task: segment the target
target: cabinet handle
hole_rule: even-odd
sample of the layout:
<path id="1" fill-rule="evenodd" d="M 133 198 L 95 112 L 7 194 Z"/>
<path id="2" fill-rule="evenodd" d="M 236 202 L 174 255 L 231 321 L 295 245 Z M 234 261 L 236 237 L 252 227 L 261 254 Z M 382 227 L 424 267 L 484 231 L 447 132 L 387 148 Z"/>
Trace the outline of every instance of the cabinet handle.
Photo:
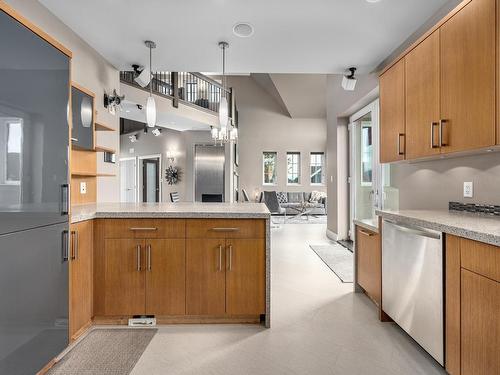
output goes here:
<path id="1" fill-rule="evenodd" d="M 71 259 L 73 260 L 77 260 L 78 258 L 78 254 L 79 250 L 78 248 L 79 244 L 79 240 L 78 231 L 71 231 L 71 235 L 72 251 Z"/>
<path id="2" fill-rule="evenodd" d="M 231 245 L 229 245 L 229 271 L 232 271 L 232 254 L 233 246 Z"/>
<path id="3" fill-rule="evenodd" d="M 402 152 L 401 150 L 401 137 L 403 137 L 404 139 L 405 141 L 405 135 L 404 133 L 398 133 L 397 144 L 398 155 L 405 155 L 406 144 L 406 140 L 405 142 L 404 140 L 404 147 Z"/>
<path id="4" fill-rule="evenodd" d="M 218 271 L 222 271 L 222 245 L 219 245 L 219 252 L 218 267 Z"/>
<path id="5" fill-rule="evenodd" d="M 141 271 L 141 245 L 137 245 L 136 251 L 137 259 L 137 271 Z"/>
<path id="6" fill-rule="evenodd" d="M 447 146 L 449 145 L 447 143 L 443 143 L 443 128 L 446 123 L 448 123 L 448 121 L 444 119 L 441 119 L 439 122 L 439 143 L 440 147 Z"/>
<path id="7" fill-rule="evenodd" d="M 435 144 L 434 133 L 434 128 L 435 126 L 439 126 L 439 123 L 437 122 L 431 122 L 431 149 L 440 148 L 440 147 L 439 143 L 438 145 Z"/>
<path id="8" fill-rule="evenodd" d="M 212 231 L 219 232 L 235 232 L 240 230 L 240 228 L 232 227 L 233 228 L 229 228 L 215 227 L 217 228 L 212 228 Z"/>
<path id="9" fill-rule="evenodd" d="M 359 232 L 364 235 L 370 237 L 376 235 L 373 233 L 371 233 L 360 229 Z"/>
<path id="10" fill-rule="evenodd" d="M 155 231 L 159 228 L 153 227 L 130 227 L 129 230 L 134 231 Z"/>
<path id="11" fill-rule="evenodd" d="M 62 262 L 65 262 L 69 260 L 69 239 L 68 234 L 69 236 L 69 231 L 67 230 L 63 230 L 62 233 Z"/>
<path id="12" fill-rule="evenodd" d="M 152 267 L 151 250 L 151 244 L 148 244 L 147 247 L 147 267 L 148 271 L 151 271 Z"/>

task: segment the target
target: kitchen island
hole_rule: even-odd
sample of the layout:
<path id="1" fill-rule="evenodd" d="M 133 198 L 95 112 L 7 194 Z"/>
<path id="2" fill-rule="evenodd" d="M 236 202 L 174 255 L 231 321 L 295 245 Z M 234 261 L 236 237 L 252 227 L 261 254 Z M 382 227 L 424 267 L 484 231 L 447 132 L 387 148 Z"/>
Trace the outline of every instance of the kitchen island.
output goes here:
<path id="1" fill-rule="evenodd" d="M 73 206 L 71 213 L 71 257 L 75 271 L 86 256 L 91 270 L 91 296 L 75 291 L 74 318 L 70 323 L 70 330 L 75 337 L 90 324 L 127 324 L 131 317 L 155 317 L 158 324 L 185 323 L 258 323 L 270 328 L 270 213 L 263 203 L 138 203 L 99 203 Z M 86 278 L 81 270 L 72 284 L 72 289 L 78 288 Z M 85 305 L 81 299 L 90 298 L 91 302 L 84 313 L 77 312 Z"/>

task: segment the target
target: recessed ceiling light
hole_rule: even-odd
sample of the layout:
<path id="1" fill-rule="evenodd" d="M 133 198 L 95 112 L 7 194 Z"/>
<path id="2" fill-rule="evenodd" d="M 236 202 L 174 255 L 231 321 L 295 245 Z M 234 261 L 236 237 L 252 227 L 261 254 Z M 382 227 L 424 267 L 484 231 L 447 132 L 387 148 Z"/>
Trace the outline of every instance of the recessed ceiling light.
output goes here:
<path id="1" fill-rule="evenodd" d="M 380 0 L 365 0 L 369 3 L 376 3 L 382 1 Z"/>
<path id="2" fill-rule="evenodd" d="M 244 37 L 249 37 L 253 35 L 254 31 L 254 29 L 252 25 L 246 22 L 237 22 L 233 27 L 233 32 L 236 36 L 246 38 Z"/>

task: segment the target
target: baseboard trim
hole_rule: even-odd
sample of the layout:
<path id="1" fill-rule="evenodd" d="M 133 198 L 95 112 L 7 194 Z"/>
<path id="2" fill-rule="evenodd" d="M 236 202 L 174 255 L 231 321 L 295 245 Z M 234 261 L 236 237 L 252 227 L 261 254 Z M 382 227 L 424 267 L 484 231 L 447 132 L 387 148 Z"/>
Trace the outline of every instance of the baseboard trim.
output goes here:
<path id="1" fill-rule="evenodd" d="M 334 232 L 328 229 L 326 231 L 326 236 L 331 240 L 336 242 L 338 238 L 338 235 Z"/>

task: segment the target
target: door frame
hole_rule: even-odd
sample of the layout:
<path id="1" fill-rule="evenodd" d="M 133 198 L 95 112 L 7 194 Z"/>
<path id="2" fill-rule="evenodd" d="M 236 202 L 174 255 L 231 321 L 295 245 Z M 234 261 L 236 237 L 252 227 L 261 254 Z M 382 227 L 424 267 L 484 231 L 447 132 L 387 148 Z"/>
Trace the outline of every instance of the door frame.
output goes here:
<path id="1" fill-rule="evenodd" d="M 357 132 L 355 131 L 359 125 L 359 119 L 369 113 L 372 113 L 372 134 L 373 156 L 372 185 L 374 193 L 373 194 L 374 199 L 373 204 L 375 209 L 380 207 L 382 188 L 382 168 L 379 157 L 379 140 L 380 136 L 379 131 L 379 100 L 378 98 L 349 117 L 349 184 L 350 206 L 349 235 L 352 240 L 354 236 L 354 222 L 356 209 L 355 188 L 358 182 L 358 175 L 356 172 L 356 167 L 358 160 L 357 153 L 358 153 L 356 136 Z"/>
<path id="2" fill-rule="evenodd" d="M 119 159 L 120 166 L 122 161 L 126 161 L 133 160 L 135 161 L 134 172 L 134 182 L 135 186 L 134 199 L 134 203 L 138 203 L 138 162 L 137 157 L 124 157 Z M 120 196 L 122 187 L 120 182 Z M 121 200 L 121 195 L 120 197 L 120 202 Z"/>
<path id="3" fill-rule="evenodd" d="M 138 180 L 139 181 L 140 175 L 141 177 L 143 173 L 142 166 L 142 160 L 147 159 L 151 159 L 158 158 L 159 160 L 158 176 L 159 186 L 159 202 L 163 202 L 162 187 L 162 154 L 153 154 L 149 155 L 145 155 L 136 157 L 138 161 L 137 166 L 137 172 L 136 172 Z M 138 192 L 138 198 L 140 197 L 142 201 L 143 191 L 142 185 L 141 187 L 141 193 Z M 139 183 L 138 184 L 138 188 L 139 187 Z"/>

